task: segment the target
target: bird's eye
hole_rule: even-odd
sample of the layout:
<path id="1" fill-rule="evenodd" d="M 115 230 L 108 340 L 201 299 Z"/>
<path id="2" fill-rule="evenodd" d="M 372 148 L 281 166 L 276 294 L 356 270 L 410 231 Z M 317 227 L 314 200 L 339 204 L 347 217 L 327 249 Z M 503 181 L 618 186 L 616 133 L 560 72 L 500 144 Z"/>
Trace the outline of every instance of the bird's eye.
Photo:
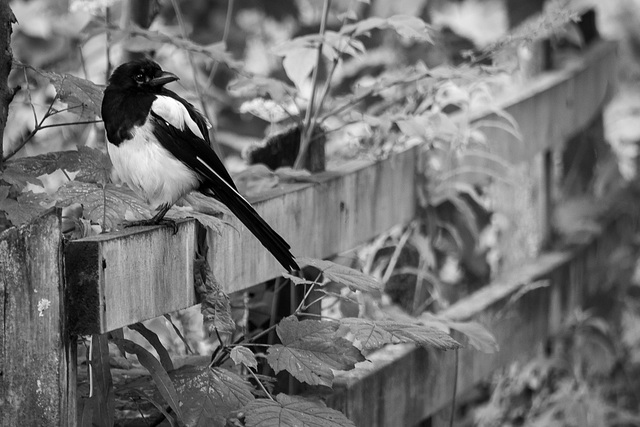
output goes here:
<path id="1" fill-rule="evenodd" d="M 145 78 L 143 74 L 137 74 L 134 78 L 134 80 L 138 83 L 143 83 L 145 82 Z"/>

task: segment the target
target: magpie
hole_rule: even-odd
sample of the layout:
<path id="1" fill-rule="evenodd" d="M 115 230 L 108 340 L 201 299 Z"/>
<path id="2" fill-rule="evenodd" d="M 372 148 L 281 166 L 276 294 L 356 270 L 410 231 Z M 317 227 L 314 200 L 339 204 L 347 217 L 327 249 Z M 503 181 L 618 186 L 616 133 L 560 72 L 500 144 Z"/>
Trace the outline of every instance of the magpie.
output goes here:
<path id="1" fill-rule="evenodd" d="M 165 214 L 177 200 L 194 189 L 219 200 L 246 226 L 286 270 L 299 270 L 298 266 L 287 242 L 268 225 L 240 193 L 222 162 L 210 146 L 207 120 L 190 103 L 164 86 L 179 79 L 175 74 L 165 71 L 153 60 L 141 59 L 122 64 L 114 70 L 105 89 L 101 110 L 109 144 L 108 150 L 113 166 L 112 174 L 125 183 L 157 211 L 153 218 L 133 223 L 133 225 L 174 224 L 171 220 L 164 219 Z"/>

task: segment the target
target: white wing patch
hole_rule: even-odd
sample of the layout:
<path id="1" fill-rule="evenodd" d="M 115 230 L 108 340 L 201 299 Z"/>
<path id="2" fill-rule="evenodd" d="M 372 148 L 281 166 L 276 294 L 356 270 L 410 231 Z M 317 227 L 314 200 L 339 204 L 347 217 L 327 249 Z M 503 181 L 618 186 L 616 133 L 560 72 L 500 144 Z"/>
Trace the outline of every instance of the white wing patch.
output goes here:
<path id="1" fill-rule="evenodd" d="M 185 106 L 180 102 L 168 96 L 157 96 L 153 102 L 151 108 L 151 110 L 170 124 L 180 130 L 184 130 L 185 125 L 198 137 L 204 140 L 202 133 L 195 122 L 190 116 Z"/>

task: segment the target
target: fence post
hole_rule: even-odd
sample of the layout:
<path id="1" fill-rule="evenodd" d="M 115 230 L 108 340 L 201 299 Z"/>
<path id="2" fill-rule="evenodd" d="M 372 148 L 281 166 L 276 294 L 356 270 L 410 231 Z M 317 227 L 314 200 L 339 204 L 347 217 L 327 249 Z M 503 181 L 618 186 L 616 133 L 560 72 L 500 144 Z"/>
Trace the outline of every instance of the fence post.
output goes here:
<path id="1" fill-rule="evenodd" d="M 76 343 L 66 333 L 64 286 L 62 266 L 62 242 L 60 210 L 53 210 L 25 226 L 9 229 L 0 235 L 0 339 L 0 418 L 2 426 L 76 426 Z"/>

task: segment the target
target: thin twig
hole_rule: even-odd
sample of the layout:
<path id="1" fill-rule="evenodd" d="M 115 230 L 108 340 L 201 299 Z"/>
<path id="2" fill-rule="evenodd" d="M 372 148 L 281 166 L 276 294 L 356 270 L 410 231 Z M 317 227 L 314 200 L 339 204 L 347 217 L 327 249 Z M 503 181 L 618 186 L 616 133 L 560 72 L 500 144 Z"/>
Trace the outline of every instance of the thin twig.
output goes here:
<path id="1" fill-rule="evenodd" d="M 453 389 L 451 403 L 451 410 L 449 422 L 449 427 L 453 427 L 455 412 L 456 401 L 457 389 L 458 374 L 459 356 L 459 349 L 454 349 L 455 357 L 454 378 Z"/>
<path id="2" fill-rule="evenodd" d="M 7 154 L 3 157 L 3 161 L 8 160 L 20 151 L 35 135 L 42 127 L 43 122 L 51 115 L 52 107 L 55 102 L 58 98 L 58 93 L 53 98 L 45 114 L 41 120 L 37 123 L 35 127 L 26 138 L 21 141 L 11 152 Z"/>
<path id="3" fill-rule="evenodd" d="M 203 113 L 210 123 L 213 123 L 209 114 L 197 77 L 197 71 L 192 52 L 187 49 L 187 54 L 190 65 L 196 95 L 199 100 L 201 107 Z M 188 40 L 186 26 L 180 9 L 177 0 L 171 0 L 172 6 L 176 15 L 183 39 Z M 216 149 L 214 143 L 212 148 Z"/>
<path id="4" fill-rule="evenodd" d="M 254 378 L 260 387 L 269 398 L 270 399 L 273 401 L 275 401 L 275 400 L 272 396 L 267 390 L 255 374 L 250 368 L 246 368 L 249 372 Z"/>
<path id="5" fill-rule="evenodd" d="M 222 39 L 222 43 L 226 46 L 230 29 L 234 6 L 234 0 L 228 0 L 228 5 L 225 20 L 225 24 Z M 220 62 L 216 60 L 213 64 L 209 75 L 207 81 L 207 86 L 213 85 L 213 81 L 219 67 Z"/>
<path id="6" fill-rule="evenodd" d="M 32 111 L 34 119 L 34 124 L 36 124 L 37 126 L 38 120 L 37 115 L 34 104 L 33 103 L 30 88 L 30 84 L 28 78 L 27 71 L 26 67 L 23 67 L 23 70 L 26 87 L 28 100 L 30 104 Z"/>
<path id="7" fill-rule="evenodd" d="M 307 153 L 310 140 L 313 133 L 312 123 L 312 119 L 314 111 L 315 101 L 318 84 L 319 69 L 321 65 L 323 45 L 324 46 L 322 37 L 324 36 L 326 27 L 331 0 L 324 0 L 322 20 L 319 33 L 321 37 L 317 52 L 316 65 L 313 70 L 312 77 L 312 88 L 311 97 L 307 108 L 299 151 L 296 159 L 294 163 L 294 169 L 300 169 L 302 166 Z"/>

